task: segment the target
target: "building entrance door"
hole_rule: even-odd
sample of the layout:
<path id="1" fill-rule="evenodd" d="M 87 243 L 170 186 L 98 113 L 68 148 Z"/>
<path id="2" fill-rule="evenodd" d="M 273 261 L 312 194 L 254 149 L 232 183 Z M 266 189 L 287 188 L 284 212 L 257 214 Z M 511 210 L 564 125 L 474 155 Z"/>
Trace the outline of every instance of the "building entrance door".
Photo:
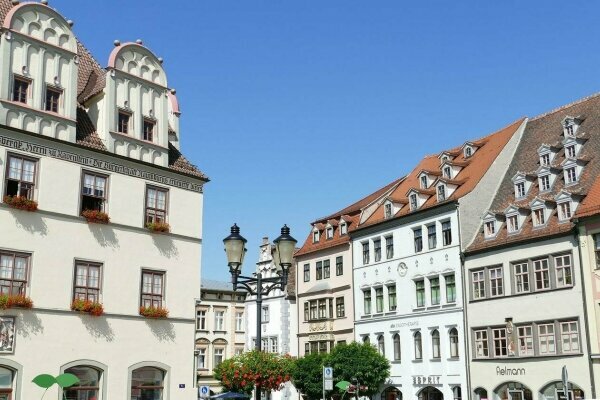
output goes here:
<path id="1" fill-rule="evenodd" d="M 443 400 L 443 395 L 441 391 L 434 387 L 429 386 L 422 389 L 418 396 L 418 400 Z"/>
<path id="2" fill-rule="evenodd" d="M 524 400 L 524 394 L 522 390 L 510 390 L 508 391 L 509 395 L 509 400 Z"/>

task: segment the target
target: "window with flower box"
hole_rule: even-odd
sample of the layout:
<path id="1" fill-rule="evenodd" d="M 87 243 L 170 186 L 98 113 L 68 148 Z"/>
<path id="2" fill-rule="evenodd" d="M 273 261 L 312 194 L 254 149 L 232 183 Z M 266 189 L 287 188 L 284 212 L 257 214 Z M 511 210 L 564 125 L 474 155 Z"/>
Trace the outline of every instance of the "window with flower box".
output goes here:
<path id="1" fill-rule="evenodd" d="M 0 295 L 17 295 L 24 296 L 26 293 L 27 282 L 30 263 L 30 255 L 28 254 L 5 251 L 0 251 Z"/>
<path id="2" fill-rule="evenodd" d="M 38 160 L 31 158 L 9 153 L 7 165 L 8 170 L 5 185 L 5 196 L 19 196 L 24 197 L 30 200 L 34 200 L 34 193 L 36 182 L 36 177 Z"/>
<path id="3" fill-rule="evenodd" d="M 75 276 L 73 300 L 81 300 L 93 302 L 100 302 L 100 294 L 102 265 L 97 263 L 93 263 L 82 261 L 76 261 L 75 266 Z"/>
<path id="4" fill-rule="evenodd" d="M 107 194 L 107 184 L 108 178 L 104 175 L 84 171 L 82 179 L 81 208 L 80 212 L 87 210 L 92 210 L 104 212 Z"/>
<path id="5" fill-rule="evenodd" d="M 149 308 L 163 308 L 164 292 L 164 282 L 165 272 L 157 271 L 143 270 L 142 274 L 141 303 L 142 307 Z"/>
<path id="6" fill-rule="evenodd" d="M 145 223 L 165 223 L 167 219 L 168 193 L 168 189 L 158 188 L 159 187 L 148 186 L 146 189 L 146 198 Z"/>

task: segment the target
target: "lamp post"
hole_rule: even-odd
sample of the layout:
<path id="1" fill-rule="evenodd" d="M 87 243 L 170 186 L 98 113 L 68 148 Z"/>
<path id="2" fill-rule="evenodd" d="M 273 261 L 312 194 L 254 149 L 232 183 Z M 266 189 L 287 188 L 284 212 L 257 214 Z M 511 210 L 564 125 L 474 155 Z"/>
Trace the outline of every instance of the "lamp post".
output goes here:
<path id="1" fill-rule="evenodd" d="M 287 284 L 289 269 L 292 265 L 293 255 L 297 242 L 290 234 L 290 229 L 285 224 L 281 229 L 281 235 L 273 241 L 275 246 L 273 254 L 273 262 L 277 269 L 277 276 L 273 277 L 262 277 L 262 273 L 258 271 L 255 277 L 247 277 L 241 275 L 241 267 L 247 249 L 245 247 L 247 240 L 240 235 L 240 229 L 235 223 L 231 228 L 231 234 L 223 240 L 225 248 L 229 268 L 232 278 L 233 290 L 235 291 L 239 288 L 243 288 L 251 295 L 256 296 L 257 324 L 255 349 L 261 351 L 261 343 L 262 305 L 262 297 L 267 295 L 273 290 L 278 288 L 284 291 Z M 260 386 L 256 384 L 255 396 L 256 400 L 260 400 Z"/>

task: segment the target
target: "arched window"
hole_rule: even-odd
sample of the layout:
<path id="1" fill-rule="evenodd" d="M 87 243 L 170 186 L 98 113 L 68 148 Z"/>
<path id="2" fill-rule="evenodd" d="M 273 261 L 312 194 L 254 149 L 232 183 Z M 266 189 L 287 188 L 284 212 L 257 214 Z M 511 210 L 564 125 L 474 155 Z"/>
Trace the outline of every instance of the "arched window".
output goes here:
<path id="1" fill-rule="evenodd" d="M 480 400 L 487 399 L 488 397 L 487 390 L 486 390 L 482 388 L 476 388 L 474 391 L 475 396 L 474 397 L 475 400 Z"/>
<path id="2" fill-rule="evenodd" d="M 427 386 L 420 391 L 418 395 L 418 400 L 443 400 L 443 396 L 442 392 L 438 389 L 434 387 L 430 386 Z"/>
<path id="3" fill-rule="evenodd" d="M 422 342 L 421 333 L 417 331 L 414 335 L 414 345 L 415 359 L 417 360 L 421 360 L 422 358 Z"/>
<path id="4" fill-rule="evenodd" d="M 131 400 L 162 399 L 164 383 L 164 371 L 154 367 L 143 367 L 132 371 L 131 390 Z"/>
<path id="5" fill-rule="evenodd" d="M 79 383 L 66 389 L 64 393 L 67 400 L 92 399 L 97 399 L 99 396 L 99 384 L 101 372 L 94 368 L 87 366 L 75 366 L 65 370 L 65 373 L 69 373 L 74 375 L 79 379 Z"/>
<path id="6" fill-rule="evenodd" d="M 363 343 L 365 344 L 369 344 L 370 342 L 369 336 L 367 335 L 368 336 L 364 336 L 363 339 Z"/>
<path id="7" fill-rule="evenodd" d="M 382 335 L 381 334 L 378 338 L 378 351 L 381 355 L 385 355 L 385 349 L 384 336 Z"/>
<path id="8" fill-rule="evenodd" d="M 452 388 L 453 394 L 453 399 L 456 400 L 462 400 L 462 391 L 460 386 L 456 386 Z"/>
<path id="9" fill-rule="evenodd" d="M 402 394 L 398 388 L 391 386 L 387 388 L 381 393 L 381 400 L 402 400 Z"/>
<path id="10" fill-rule="evenodd" d="M 13 390 L 13 379 L 14 375 L 12 370 L 0 366 L 0 400 L 11 399 L 11 395 Z"/>
<path id="11" fill-rule="evenodd" d="M 441 357 L 440 350 L 440 335 L 438 330 L 433 330 L 431 334 L 432 342 L 432 356 L 434 359 L 438 359 Z"/>
<path id="12" fill-rule="evenodd" d="M 400 361 L 401 359 L 401 355 L 400 338 L 399 334 L 396 333 L 393 338 L 394 354 L 394 360 L 396 361 Z"/>
<path id="13" fill-rule="evenodd" d="M 458 332 L 456 328 L 452 328 L 449 332 L 450 348 L 450 356 L 453 358 L 457 358 L 459 357 L 458 344 Z"/>

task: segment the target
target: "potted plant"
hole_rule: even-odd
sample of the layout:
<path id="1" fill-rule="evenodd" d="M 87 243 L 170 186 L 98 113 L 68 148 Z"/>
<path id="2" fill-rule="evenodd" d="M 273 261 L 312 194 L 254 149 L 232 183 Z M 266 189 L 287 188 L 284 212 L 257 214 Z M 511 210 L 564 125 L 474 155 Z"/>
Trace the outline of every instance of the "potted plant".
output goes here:
<path id="1" fill-rule="evenodd" d="M 166 308 L 160 307 L 149 307 L 141 306 L 139 310 L 139 314 L 147 318 L 167 318 L 169 313 L 169 312 Z"/>
<path id="2" fill-rule="evenodd" d="M 87 210 L 87 209 L 83 211 L 81 215 L 86 219 L 88 223 L 98 223 L 107 224 L 110 220 L 110 218 L 107 213 L 97 210 Z"/>
<path id="3" fill-rule="evenodd" d="M 13 208 L 21 210 L 28 211 L 32 212 L 38 210 L 38 204 L 35 200 L 31 200 L 24 196 L 5 196 L 3 200 L 4 203 Z"/>
<path id="4" fill-rule="evenodd" d="M 0 296 L 0 309 L 18 308 L 22 308 L 31 309 L 33 306 L 33 301 L 28 297 L 24 295 L 18 295 L 4 294 Z"/>
<path id="5" fill-rule="evenodd" d="M 170 227 L 168 223 L 164 222 L 147 222 L 146 224 L 146 228 L 151 231 L 155 232 L 166 233 L 170 232 Z"/>
<path id="6" fill-rule="evenodd" d="M 99 316 L 103 315 L 104 311 L 102 303 L 94 302 L 89 300 L 75 299 L 71 305 L 71 310 L 89 314 L 93 316 Z"/>

